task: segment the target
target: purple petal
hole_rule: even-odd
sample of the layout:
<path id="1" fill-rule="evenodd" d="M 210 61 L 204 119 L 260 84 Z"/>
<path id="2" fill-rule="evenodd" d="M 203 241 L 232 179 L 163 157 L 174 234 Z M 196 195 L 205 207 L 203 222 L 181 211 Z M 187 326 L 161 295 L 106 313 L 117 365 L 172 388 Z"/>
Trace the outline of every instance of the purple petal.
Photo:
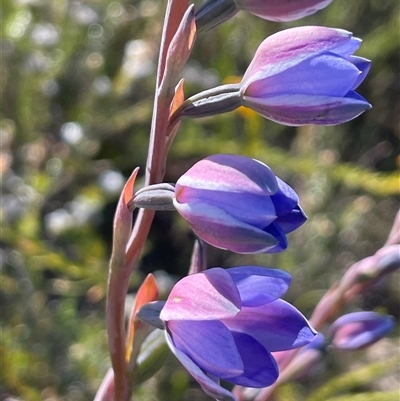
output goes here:
<path id="1" fill-rule="evenodd" d="M 176 197 L 178 202 L 185 203 L 184 197 L 190 195 L 190 192 L 182 192 L 184 187 L 203 190 L 234 192 L 242 192 L 260 194 L 271 194 L 276 192 L 277 186 L 275 175 L 268 166 L 261 162 L 250 158 L 238 155 L 222 154 L 216 154 L 203 159 L 197 163 L 178 179 L 176 187 Z"/>
<path id="2" fill-rule="evenodd" d="M 319 95 L 344 96 L 351 89 L 352 89 L 360 74 L 359 69 L 348 60 L 332 53 L 324 53 L 308 59 L 287 70 L 268 78 L 253 82 L 243 93 L 244 96 L 259 97 L 267 97 L 284 94 L 298 94 Z"/>
<path id="3" fill-rule="evenodd" d="M 244 369 L 242 360 L 233 337 L 231 333 L 224 324 L 219 321 L 169 321 L 167 325 L 168 330 L 175 347 L 183 352 L 197 364 L 201 369 L 218 377 L 236 376 L 242 373 Z"/>
<path id="4" fill-rule="evenodd" d="M 368 109 L 372 108 L 373 107 L 369 104 L 367 102 L 363 97 L 354 91 L 350 91 L 346 94 L 346 98 L 351 100 L 352 99 L 357 101 L 361 101 L 367 103 L 369 107 Z"/>
<path id="5" fill-rule="evenodd" d="M 271 235 L 278 240 L 277 244 L 274 246 L 268 249 L 268 253 L 280 252 L 286 249 L 288 245 L 288 241 L 282 228 L 275 222 L 265 228 L 265 231 Z"/>
<path id="6" fill-rule="evenodd" d="M 325 125 L 334 125 L 349 121 L 372 107 L 371 105 L 359 95 L 355 96 L 351 90 L 344 98 L 338 97 L 303 95 L 282 95 L 266 99 L 256 98 L 244 98 L 244 105 L 251 108 L 270 120 L 291 126 L 299 126 L 308 124 Z"/>
<path id="7" fill-rule="evenodd" d="M 289 214 L 292 210 L 298 206 L 299 199 L 297 193 L 287 184 L 283 181 L 277 177 L 279 189 L 275 194 L 271 196 L 271 198 L 274 204 L 277 217 Z"/>
<path id="8" fill-rule="evenodd" d="M 186 369 L 192 376 L 200 385 L 205 393 L 211 397 L 219 401 L 237 401 L 237 400 L 232 393 L 225 389 L 209 377 L 186 355 L 174 346 L 171 339 L 167 332 L 167 342 L 171 350 L 178 359 Z"/>
<path id="9" fill-rule="evenodd" d="M 174 204 L 177 210 L 188 222 L 194 231 L 201 239 L 217 248 L 226 249 L 238 253 L 258 253 L 266 251 L 277 243 L 277 239 L 268 233 L 258 228 L 240 221 L 232 217 L 218 208 L 205 204 L 196 204 L 192 205 L 182 204 Z"/>
<path id="10" fill-rule="evenodd" d="M 257 340 L 267 349 L 271 352 L 287 350 L 300 347 L 306 345 L 312 341 L 316 333 L 311 327 L 305 318 L 295 307 L 280 299 L 271 303 L 256 307 L 244 307 L 234 318 L 224 319 L 223 322 L 230 330 L 241 332 L 248 334 Z"/>
<path id="11" fill-rule="evenodd" d="M 282 195 L 286 198 L 286 202 L 288 202 L 288 204 L 287 209 L 292 208 L 298 203 L 299 199 L 298 195 L 297 194 L 293 189 L 292 187 L 278 177 L 277 176 L 278 191 L 273 196 L 278 195 L 276 196 Z M 281 213 L 281 208 L 277 205 L 275 206 L 278 212 Z"/>
<path id="12" fill-rule="evenodd" d="M 292 210 L 288 214 L 280 216 L 275 220 L 274 224 L 278 225 L 282 230 L 286 234 L 292 232 L 303 224 L 304 224 L 307 219 L 307 217 L 303 211 L 300 206 L 298 206 Z"/>
<path id="13" fill-rule="evenodd" d="M 349 61 L 353 63 L 359 70 L 361 72 L 352 88 L 353 89 L 355 89 L 362 83 L 370 69 L 371 65 L 371 61 L 364 58 L 359 57 L 355 56 L 349 56 Z"/>
<path id="14" fill-rule="evenodd" d="M 299 199 L 297 193 L 287 184 L 277 177 L 279 189 L 277 193 L 271 196 L 275 206 L 277 217 L 275 224 L 279 226 L 285 234 L 293 231 L 302 225 L 307 219 L 307 217 L 301 208 L 298 204 Z"/>
<path id="15" fill-rule="evenodd" d="M 337 54 L 344 57 L 348 57 L 349 56 L 359 49 L 360 46 L 362 42 L 363 41 L 359 38 L 355 37 L 351 37 L 351 39 L 347 42 L 338 47 L 336 47 L 333 51 L 333 53 Z"/>
<path id="16" fill-rule="evenodd" d="M 195 274 L 185 277 L 178 282 L 173 288 L 159 317 L 164 321 L 175 320 L 208 320 L 219 319 L 223 317 L 231 317 L 236 315 L 240 309 L 241 305 L 240 295 L 236 286 L 227 272 L 223 269 L 219 268 L 215 268 L 202 273 Z"/>
<path id="17" fill-rule="evenodd" d="M 277 380 L 278 376 L 278 368 L 275 360 L 271 354 L 257 341 L 255 339 L 244 333 L 232 332 L 238 349 L 243 361 L 244 367 L 244 372 L 240 375 L 233 377 L 225 377 L 226 380 L 235 384 L 248 387 L 259 388 L 269 386 Z"/>
<path id="18" fill-rule="evenodd" d="M 242 80 L 242 88 L 244 92 L 250 84 L 254 82 L 280 73 L 285 70 L 298 64 L 307 59 L 323 53 L 337 48 L 341 48 L 352 39 L 351 33 L 343 30 L 323 27 L 309 26 L 288 29 L 277 33 L 264 40 L 259 47 L 251 63 L 246 71 Z"/>
<path id="19" fill-rule="evenodd" d="M 201 205 L 206 204 L 219 209 L 233 218 L 256 227 L 261 228 L 271 223 L 277 217 L 274 204 L 270 195 L 248 193 L 235 191 L 231 192 L 223 191 L 213 191 L 201 189 L 183 188 L 175 205 L 178 210 L 183 208 L 186 203 L 190 208 L 196 210 L 197 204 Z M 207 209 L 203 208 L 205 217 L 207 219 Z"/>
<path id="20" fill-rule="evenodd" d="M 291 276 L 287 273 L 281 270 L 268 268 L 257 266 L 242 266 L 240 267 L 230 268 L 226 270 L 237 286 L 239 291 L 243 306 L 257 306 L 271 302 L 282 296 L 287 290 L 291 281 Z"/>

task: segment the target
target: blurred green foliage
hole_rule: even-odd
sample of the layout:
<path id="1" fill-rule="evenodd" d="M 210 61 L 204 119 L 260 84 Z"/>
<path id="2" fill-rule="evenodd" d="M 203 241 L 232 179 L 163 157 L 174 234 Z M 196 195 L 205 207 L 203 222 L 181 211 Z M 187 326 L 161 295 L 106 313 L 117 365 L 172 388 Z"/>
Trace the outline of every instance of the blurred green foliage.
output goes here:
<path id="1" fill-rule="evenodd" d="M 129 1 L 3 0 L 1 19 L 1 160 L 2 183 L 1 302 L 1 357 L 0 392 L 4 400 L 8 394 L 27 401 L 46 400 L 80 401 L 92 399 L 109 366 L 104 311 L 113 212 L 124 180 L 136 166 L 145 167 L 157 55 L 165 3 L 157 0 Z M 258 264 L 286 269 L 293 275 L 293 285 L 287 297 L 308 316 L 324 292 L 354 262 L 375 252 L 385 241 L 399 204 L 398 59 L 399 6 L 394 0 L 334 1 L 327 9 L 300 21 L 286 24 L 270 23 L 242 13 L 212 32 L 200 36 L 183 74 L 187 96 L 223 82 L 235 81 L 244 72 L 258 44 L 269 34 L 296 25 L 324 25 L 345 28 L 365 40 L 358 54 L 373 60 L 371 72 L 359 90 L 375 107 L 355 121 L 340 126 L 291 128 L 280 126 L 244 109 L 217 117 L 184 122 L 172 148 L 165 180 L 173 182 L 195 161 L 213 152 L 240 153 L 265 161 L 277 174 L 295 187 L 310 221 L 290 237 L 290 248 L 281 255 L 238 256 L 210 248 L 210 266 L 231 266 L 241 264 Z M 333 400 L 392 400 L 398 384 L 398 365 L 384 362 L 400 353 L 397 333 L 366 351 L 338 357 L 331 355 L 317 368 L 313 378 L 282 388 L 276 399 L 317 400 L 328 397 Z M 193 238 L 184 220 L 172 213 L 158 213 L 137 273 L 131 280 L 134 293 L 145 273 L 164 270 L 163 283 L 187 272 Z M 172 357 L 161 372 L 137 390 L 137 400 L 208 400 Z M 393 279 L 382 282 L 371 293 L 354 301 L 347 309 L 376 309 L 399 317 L 399 273 Z M 367 374 L 376 372 L 377 363 L 383 370 L 381 375 Z M 363 376 L 369 380 L 350 381 Z"/>

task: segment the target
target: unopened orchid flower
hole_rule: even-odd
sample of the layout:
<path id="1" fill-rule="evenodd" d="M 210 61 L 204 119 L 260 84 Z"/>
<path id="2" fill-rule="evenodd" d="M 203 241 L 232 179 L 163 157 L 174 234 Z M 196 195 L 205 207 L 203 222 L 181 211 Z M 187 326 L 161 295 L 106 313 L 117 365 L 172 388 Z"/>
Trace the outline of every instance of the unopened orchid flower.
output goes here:
<path id="1" fill-rule="evenodd" d="M 290 283 L 290 275 L 284 271 L 255 266 L 243 266 L 228 269 L 214 268 L 185 277 L 174 286 L 164 306 L 159 306 L 159 317 L 166 330 L 167 341 L 171 350 L 208 395 L 218 400 L 232 401 L 236 398 L 227 390 L 219 385 L 219 379 L 247 387 L 260 388 L 273 384 L 278 376 L 278 367 L 270 352 L 288 350 L 304 346 L 311 342 L 316 334 L 302 314 L 294 307 L 280 298 L 286 291 Z M 146 320 L 146 306 L 138 315 Z"/>
<path id="2" fill-rule="evenodd" d="M 201 160 L 180 177 L 176 183 L 174 205 L 177 211 L 186 219 L 197 236 L 206 242 L 216 247 L 239 253 L 279 252 L 287 248 L 287 241 L 286 234 L 296 229 L 306 221 L 306 217 L 299 205 L 298 196 L 292 188 L 276 176 L 268 166 L 257 160 L 238 155 L 216 154 Z"/>
<path id="3" fill-rule="evenodd" d="M 199 117 L 218 114 L 233 110 L 240 106 L 249 107 L 268 119 L 288 126 L 299 126 L 307 124 L 332 125 L 343 123 L 353 119 L 371 107 L 369 103 L 354 91 L 364 79 L 370 67 L 370 61 L 352 54 L 360 47 L 361 40 L 344 30 L 313 26 L 306 26 L 284 30 L 265 39 L 258 48 L 252 61 L 245 73 L 239 85 L 225 85 L 202 92 L 188 99 L 179 111 L 179 117 Z"/>
<path id="4" fill-rule="evenodd" d="M 241 91 L 244 105 L 253 109 L 269 119 L 290 125 L 317 124 L 325 125 L 342 123 L 357 116 L 370 107 L 369 103 L 354 91 L 364 79 L 370 67 L 369 60 L 351 55 L 360 46 L 361 40 L 353 37 L 351 33 L 346 31 L 322 27 L 300 27 L 281 32 L 266 39 L 258 49 L 242 80 Z"/>
<path id="5" fill-rule="evenodd" d="M 366 347 L 378 341 L 384 337 L 393 329 L 395 321 L 393 317 L 391 316 L 365 311 L 367 312 L 357 312 L 348 314 L 340 317 L 332 324 L 329 330 L 329 336 L 334 347 L 340 350 L 358 350 Z"/>
<path id="6" fill-rule="evenodd" d="M 208 30 L 231 18 L 240 10 L 247 11 L 257 16 L 266 20 L 282 22 L 297 20 L 312 14 L 328 6 L 333 0 L 208 0 L 196 11 L 196 21 L 198 29 Z"/>

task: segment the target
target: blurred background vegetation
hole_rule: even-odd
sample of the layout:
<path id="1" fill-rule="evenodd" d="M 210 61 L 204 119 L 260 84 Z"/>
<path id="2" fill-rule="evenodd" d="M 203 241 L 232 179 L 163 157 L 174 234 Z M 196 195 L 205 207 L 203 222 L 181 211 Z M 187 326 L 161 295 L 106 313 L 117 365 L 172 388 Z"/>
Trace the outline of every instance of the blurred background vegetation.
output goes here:
<path id="1" fill-rule="evenodd" d="M 3 0 L 1 19 L 1 126 L 2 217 L 0 310 L 1 314 L 1 358 L 0 393 L 3 400 L 12 395 L 26 401 L 79 401 L 92 399 L 109 365 L 104 314 L 112 219 L 119 192 L 132 170 L 139 165 L 144 172 L 152 105 L 157 55 L 166 2 L 151 0 L 110 1 L 106 0 Z M 301 25 L 325 25 L 349 30 L 364 40 L 359 55 L 373 60 L 371 72 L 358 90 L 375 108 L 350 123 L 334 127 L 284 127 L 264 119 L 246 109 L 211 118 L 183 122 L 169 159 L 165 181 L 173 182 L 197 160 L 214 152 L 239 153 L 261 159 L 297 190 L 310 221 L 289 237 L 290 248 L 281 255 L 239 256 L 210 248 L 209 265 L 226 267 L 242 264 L 257 264 L 289 270 L 294 282 L 286 298 L 309 316 L 321 296 L 355 261 L 373 254 L 384 244 L 399 205 L 399 78 L 398 74 L 399 26 L 399 3 L 392 0 L 334 1 L 326 10 L 296 22 L 283 24 L 263 21 L 243 12 L 219 28 L 198 38 L 193 54 L 183 72 L 187 96 L 222 83 L 238 81 L 260 42 L 268 35 L 285 28 Z M 336 395 L 349 396 L 355 392 L 395 391 L 399 389 L 399 330 L 364 352 L 327 356 L 307 380 L 281 388 L 276 400 L 327 399 Z M 187 272 L 193 239 L 186 222 L 175 213 L 158 213 L 138 270 L 131 283 L 132 295 L 146 274 L 154 271 L 165 293 L 171 284 Z M 164 369 L 138 392 L 136 400 L 208 400 L 172 357 Z M 346 311 L 375 310 L 399 317 L 399 273 L 395 274 L 349 305 Z M 317 393 L 329 378 L 325 393 Z"/>

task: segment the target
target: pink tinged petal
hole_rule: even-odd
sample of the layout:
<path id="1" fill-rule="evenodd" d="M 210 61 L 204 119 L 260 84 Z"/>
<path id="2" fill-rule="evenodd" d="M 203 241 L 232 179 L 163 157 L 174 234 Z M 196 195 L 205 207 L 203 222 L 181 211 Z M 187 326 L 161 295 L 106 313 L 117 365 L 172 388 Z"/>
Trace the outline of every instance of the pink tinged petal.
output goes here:
<path id="1" fill-rule="evenodd" d="M 279 374 L 276 362 L 272 355 L 256 340 L 247 334 L 236 332 L 231 332 L 234 338 L 238 349 L 244 364 L 244 372 L 238 376 L 225 378 L 226 380 L 235 384 L 248 387 L 259 388 L 269 386 L 277 380 Z"/>
<path id="2" fill-rule="evenodd" d="M 175 347 L 183 352 L 199 366 L 203 370 L 221 378 L 239 375 L 244 369 L 242 360 L 233 337 L 229 330 L 219 321 L 171 321 L 166 324 L 173 343 Z"/>
<path id="3" fill-rule="evenodd" d="M 261 305 L 272 302 L 283 295 L 287 291 L 291 281 L 291 276 L 287 273 L 281 270 L 268 268 L 257 266 L 240 266 L 242 267 L 230 268 L 226 270 L 237 286 L 239 291 L 243 306 L 252 307 Z"/>
<path id="4" fill-rule="evenodd" d="M 178 179 L 176 187 L 176 197 L 178 202 L 185 202 L 183 197 L 187 195 L 183 192 L 185 186 L 190 196 L 190 188 L 232 192 L 242 192 L 261 194 L 271 194 L 276 192 L 277 186 L 275 175 L 268 166 L 259 161 L 242 156 L 225 154 L 216 154 L 203 159 L 197 163 L 182 176 Z"/>
<path id="5" fill-rule="evenodd" d="M 270 120 L 290 126 L 299 126 L 308 124 L 325 125 L 335 125 L 349 121 L 371 108 L 370 104 L 360 96 L 351 91 L 344 97 L 319 96 L 307 95 L 281 95 L 265 99 L 246 97 L 244 99 L 244 105 L 251 108 Z"/>
<path id="6" fill-rule="evenodd" d="M 240 309 L 241 305 L 240 295 L 236 286 L 230 276 L 224 269 L 216 268 L 205 272 L 184 277 L 173 288 L 159 317 L 164 321 L 177 320 L 211 320 L 235 316 Z"/>
<path id="7" fill-rule="evenodd" d="M 232 393 L 225 389 L 216 382 L 206 375 L 204 371 L 197 365 L 185 354 L 175 347 L 170 337 L 167 332 L 167 342 L 171 350 L 178 359 L 190 374 L 200 385 L 205 393 L 211 397 L 219 401 L 237 401 L 237 400 Z"/>
<path id="8" fill-rule="evenodd" d="M 306 345 L 312 341 L 316 334 L 304 316 L 294 307 L 283 300 L 279 299 L 268 304 L 255 307 L 243 307 L 241 311 L 233 318 L 223 320 L 223 323 L 231 330 L 245 333 L 253 337 L 271 352 L 287 350 L 297 348 Z"/>
<path id="9" fill-rule="evenodd" d="M 345 96 L 348 91 L 353 88 L 355 83 L 360 75 L 359 69 L 346 59 L 330 53 L 325 53 L 308 59 L 297 65 L 277 75 L 253 83 L 247 87 L 243 94 L 246 96 L 257 97 L 270 97 L 275 95 L 288 94 L 331 95 L 329 96 Z"/>
<path id="10" fill-rule="evenodd" d="M 307 26 L 288 29 L 277 33 L 269 37 L 263 41 L 257 50 L 255 55 L 244 75 L 241 83 L 242 93 L 246 92 L 248 86 L 254 82 L 276 75 L 286 70 L 299 64 L 303 61 L 323 53 L 343 46 L 351 40 L 352 34 L 347 31 L 331 28 L 311 26 Z"/>

